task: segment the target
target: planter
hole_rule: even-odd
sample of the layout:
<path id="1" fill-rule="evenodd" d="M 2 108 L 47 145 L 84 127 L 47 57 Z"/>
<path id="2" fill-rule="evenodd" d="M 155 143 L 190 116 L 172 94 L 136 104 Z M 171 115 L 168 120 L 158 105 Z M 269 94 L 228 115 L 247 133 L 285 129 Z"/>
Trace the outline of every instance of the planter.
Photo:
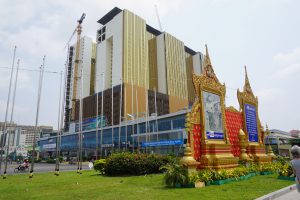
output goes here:
<path id="1" fill-rule="evenodd" d="M 244 176 L 247 178 L 245 179 L 250 179 L 248 178 L 253 177 L 249 174 L 248 174 Z"/>
<path id="2" fill-rule="evenodd" d="M 212 182 L 213 181 L 209 181 L 205 182 L 206 187 L 207 186 L 210 186 Z"/>
<path id="3" fill-rule="evenodd" d="M 195 188 L 195 183 L 190 183 L 186 185 L 184 185 L 184 188 Z"/>
<path id="4" fill-rule="evenodd" d="M 179 183 L 175 183 L 174 187 L 177 188 L 181 188 L 181 184 Z"/>
<path id="5" fill-rule="evenodd" d="M 261 175 L 268 175 L 273 174 L 273 172 L 260 172 Z"/>
<path id="6" fill-rule="evenodd" d="M 236 179 L 234 178 L 230 178 L 226 179 L 228 183 L 236 181 Z"/>
<path id="7" fill-rule="evenodd" d="M 197 181 L 196 181 L 194 185 L 195 188 L 200 188 L 205 187 L 205 182 Z"/>
<path id="8" fill-rule="evenodd" d="M 285 180 L 295 181 L 295 177 L 283 176 L 278 176 L 278 179 Z"/>
<path id="9" fill-rule="evenodd" d="M 256 176 L 256 173 L 254 172 L 252 172 L 248 174 L 250 177 Z"/>
<path id="10" fill-rule="evenodd" d="M 213 180 L 211 184 L 214 185 L 221 185 L 226 183 L 226 180 L 214 180 L 214 182 Z"/>

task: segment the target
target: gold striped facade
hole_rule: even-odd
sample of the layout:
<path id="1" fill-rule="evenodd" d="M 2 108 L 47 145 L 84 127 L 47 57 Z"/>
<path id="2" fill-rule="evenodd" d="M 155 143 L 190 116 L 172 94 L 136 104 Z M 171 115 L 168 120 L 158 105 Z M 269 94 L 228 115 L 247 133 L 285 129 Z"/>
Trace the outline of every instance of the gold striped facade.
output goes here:
<path id="1" fill-rule="evenodd" d="M 184 99 L 188 99 L 187 84 L 186 68 L 185 59 L 184 43 L 176 38 L 167 33 L 165 33 L 165 43 L 166 57 L 167 87 L 168 91 L 168 95 L 179 97 Z"/>
<path id="2" fill-rule="evenodd" d="M 148 97 L 148 92 L 146 88 L 124 83 L 123 86 L 123 93 L 124 97 L 123 108 L 123 113 L 127 113 L 123 116 L 128 120 L 132 120 L 127 114 L 129 114 L 135 116 L 136 118 L 143 117 L 147 111 L 148 103 L 147 99 Z"/>
<path id="3" fill-rule="evenodd" d="M 95 81 L 96 77 L 94 76 L 96 76 L 95 72 L 96 56 L 96 43 L 92 43 L 92 50 L 91 65 L 91 71 L 90 75 L 91 73 L 90 80 L 90 95 L 93 95 L 95 92 Z"/>
<path id="4" fill-rule="evenodd" d="M 146 23 L 143 19 L 138 16 L 127 10 L 123 10 L 123 62 L 122 75 L 124 83 L 132 84 L 135 85 L 149 89 L 149 80 L 148 57 L 148 37 L 146 29 Z"/>
<path id="5" fill-rule="evenodd" d="M 190 102 L 194 102 L 196 96 L 195 91 L 193 85 L 192 79 L 193 71 L 193 60 L 192 56 L 188 56 L 187 58 L 186 56 L 186 66 L 187 82 L 188 98 L 188 99 Z"/>
<path id="6" fill-rule="evenodd" d="M 154 90 L 154 88 L 157 92 L 158 88 L 158 80 L 157 63 L 157 43 L 156 38 L 153 38 L 148 41 L 149 55 L 149 89 Z"/>

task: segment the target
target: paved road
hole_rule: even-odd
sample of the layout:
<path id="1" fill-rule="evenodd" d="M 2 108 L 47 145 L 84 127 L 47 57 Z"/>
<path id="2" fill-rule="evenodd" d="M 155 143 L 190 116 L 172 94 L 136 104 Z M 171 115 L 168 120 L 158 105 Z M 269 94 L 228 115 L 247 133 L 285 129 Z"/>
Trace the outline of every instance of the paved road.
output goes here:
<path id="1" fill-rule="evenodd" d="M 292 190 L 294 191 L 291 191 L 279 197 L 274 199 L 275 200 L 300 200 L 300 195 L 297 190 Z"/>
<path id="2" fill-rule="evenodd" d="M 35 163 L 34 167 L 34 171 L 35 173 L 50 172 L 54 172 L 55 168 L 55 164 L 41 163 Z M 77 165 L 64 164 L 60 164 L 59 169 L 61 171 L 68 171 L 77 170 Z M 14 170 L 18 165 L 15 163 L 11 164 L 9 164 L 7 168 L 7 174 L 16 174 L 14 171 Z M 83 170 L 87 170 L 89 169 L 88 164 L 89 163 L 83 163 L 82 166 Z M 2 163 L 1 169 L 1 173 L 2 175 L 4 170 L 4 166 Z M 27 172 L 22 172 L 25 173 L 29 173 Z"/>

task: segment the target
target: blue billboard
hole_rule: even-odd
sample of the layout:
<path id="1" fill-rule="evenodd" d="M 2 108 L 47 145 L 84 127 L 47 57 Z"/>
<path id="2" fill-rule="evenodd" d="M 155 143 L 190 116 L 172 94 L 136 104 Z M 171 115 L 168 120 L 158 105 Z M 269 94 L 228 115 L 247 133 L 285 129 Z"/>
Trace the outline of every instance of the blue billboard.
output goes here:
<path id="1" fill-rule="evenodd" d="M 258 133 L 257 122 L 256 111 L 256 107 L 252 105 L 248 104 L 244 104 L 245 118 L 246 125 L 246 129 L 248 134 L 248 138 L 249 142 L 258 142 Z"/>
<path id="2" fill-rule="evenodd" d="M 181 145 L 183 144 L 183 140 L 179 140 L 181 139 L 177 140 L 167 140 L 163 141 L 149 142 L 142 142 L 141 147 L 148 147 L 163 146 L 177 145 Z"/>
<path id="3" fill-rule="evenodd" d="M 82 126 L 82 131 L 90 130 L 95 129 L 96 129 L 96 122 L 97 118 L 89 118 L 84 120 L 83 119 Z M 106 119 L 103 115 L 103 117 L 99 116 L 98 119 L 98 128 L 101 128 L 101 121 L 102 123 L 102 127 L 105 127 L 106 125 Z M 79 128 L 79 123 L 76 123 L 76 132 L 78 132 Z"/>

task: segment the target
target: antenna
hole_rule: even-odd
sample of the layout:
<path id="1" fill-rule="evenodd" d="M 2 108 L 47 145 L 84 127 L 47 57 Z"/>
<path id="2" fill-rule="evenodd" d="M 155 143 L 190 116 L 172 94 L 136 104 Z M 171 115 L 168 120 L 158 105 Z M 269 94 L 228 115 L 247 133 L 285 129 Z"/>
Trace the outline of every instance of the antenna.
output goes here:
<path id="1" fill-rule="evenodd" d="M 160 20 L 158 11 L 157 6 L 158 5 L 155 5 L 155 9 L 157 18 L 159 25 L 160 31 L 162 31 L 162 28 Z"/>

